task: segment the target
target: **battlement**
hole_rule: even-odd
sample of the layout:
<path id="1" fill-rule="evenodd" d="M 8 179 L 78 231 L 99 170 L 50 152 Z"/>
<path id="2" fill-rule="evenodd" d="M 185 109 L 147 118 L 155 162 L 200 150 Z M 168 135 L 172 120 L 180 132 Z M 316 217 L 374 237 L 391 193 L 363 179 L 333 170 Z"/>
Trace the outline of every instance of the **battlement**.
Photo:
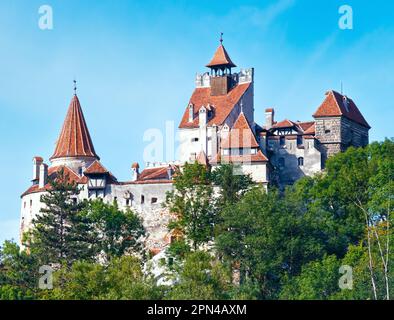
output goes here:
<path id="1" fill-rule="evenodd" d="M 170 161 L 168 162 L 146 162 L 145 167 L 146 168 L 156 168 L 172 166 L 179 166 L 181 164 L 180 161 Z"/>
<path id="2" fill-rule="evenodd" d="M 234 73 L 230 75 L 226 75 L 232 78 L 232 82 L 235 85 L 245 83 L 249 83 L 254 81 L 254 68 L 250 68 L 246 69 L 241 69 L 238 73 Z M 202 74 L 197 74 L 195 80 L 196 88 L 204 88 L 211 87 L 211 78 L 215 78 L 214 76 L 210 76 L 209 72 L 206 72 Z"/>

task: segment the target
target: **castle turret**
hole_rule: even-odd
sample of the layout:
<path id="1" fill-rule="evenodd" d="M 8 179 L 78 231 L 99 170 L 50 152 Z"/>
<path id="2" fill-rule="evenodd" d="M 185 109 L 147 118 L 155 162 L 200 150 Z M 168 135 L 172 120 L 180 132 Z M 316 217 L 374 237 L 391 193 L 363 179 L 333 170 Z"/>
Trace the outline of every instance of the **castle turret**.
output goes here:
<path id="1" fill-rule="evenodd" d="M 222 43 L 223 41 L 222 36 L 220 39 L 220 44 L 209 64 L 205 66 L 211 69 L 210 83 L 211 89 L 211 96 L 218 96 L 225 95 L 229 92 L 233 85 L 231 74 L 231 68 L 236 67 L 236 66 L 232 61 Z"/>
<path id="2" fill-rule="evenodd" d="M 331 89 L 326 94 L 326 98 L 313 115 L 315 119 L 315 132 L 316 137 L 319 141 L 322 154 L 323 167 L 327 157 L 346 150 L 349 146 L 360 147 L 366 146 L 369 142 L 369 129 L 371 128 L 352 99 Z"/>
<path id="3" fill-rule="evenodd" d="M 50 159 L 52 166 L 66 165 L 72 169 L 78 174 L 82 175 L 83 171 L 92 164 L 96 160 L 100 160 L 96 153 L 87 127 L 79 100 L 75 93 L 72 99 L 59 137 L 56 146 L 54 153 Z"/>

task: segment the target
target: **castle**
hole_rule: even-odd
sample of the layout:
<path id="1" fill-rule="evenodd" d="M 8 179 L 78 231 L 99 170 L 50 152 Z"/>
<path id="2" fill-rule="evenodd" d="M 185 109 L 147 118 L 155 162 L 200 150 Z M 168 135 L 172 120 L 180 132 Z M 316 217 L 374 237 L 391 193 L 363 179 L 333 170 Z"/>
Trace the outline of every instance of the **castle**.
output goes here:
<path id="1" fill-rule="evenodd" d="M 33 157 L 33 171 L 32 184 L 22 195 L 20 230 L 21 234 L 31 228 L 32 221 L 43 206 L 39 197 L 50 188 L 49 179 L 54 179 L 62 168 L 71 180 L 80 186 L 81 191 L 76 200 L 100 198 L 107 202 L 117 202 L 120 209 L 131 208 L 141 216 L 147 232 L 146 245 L 154 253 L 160 252 L 172 239 L 166 227 L 172 217 L 162 205 L 165 200 L 166 192 L 172 190 L 172 179 L 176 166 L 195 161 L 210 167 L 214 170 L 222 163 L 234 163 L 239 173 L 249 174 L 255 182 L 266 186 L 271 183 L 283 186 L 294 183 L 298 179 L 306 175 L 310 176 L 324 169 L 326 159 L 333 154 L 344 151 L 350 146 L 362 147 L 368 144 L 370 127 L 352 99 L 333 90 L 326 92 L 324 100 L 313 115 L 314 120 L 304 122 L 287 120 L 275 121 L 273 108 L 265 109 L 265 123 L 259 126 L 254 120 L 254 68 L 244 69 L 234 73 L 232 69 L 236 67 L 223 45 L 221 38 L 219 46 L 207 67 L 210 71 L 196 76 L 194 91 L 186 107 L 179 126 L 180 145 L 179 161 L 172 163 L 151 164 L 141 171 L 138 163 L 132 163 L 130 181 L 119 181 L 101 162 L 96 152 L 76 92 L 73 96 L 49 166 L 39 156 Z"/>

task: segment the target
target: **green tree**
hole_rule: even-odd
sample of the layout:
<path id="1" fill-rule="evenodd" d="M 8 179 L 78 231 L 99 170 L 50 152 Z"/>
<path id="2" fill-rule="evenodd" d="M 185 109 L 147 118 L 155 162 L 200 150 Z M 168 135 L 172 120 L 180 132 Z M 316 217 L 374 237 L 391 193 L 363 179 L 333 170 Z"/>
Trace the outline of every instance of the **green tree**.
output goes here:
<path id="1" fill-rule="evenodd" d="M 41 196 L 41 201 L 44 205 L 39 214 L 33 221 L 33 229 L 30 246 L 32 251 L 39 255 L 42 263 L 66 263 L 70 264 L 79 259 L 91 259 L 94 253 L 90 243 L 92 239 L 90 238 L 91 232 L 89 228 L 90 224 L 79 213 L 84 206 L 84 202 L 78 202 L 77 197 L 80 191 L 78 185 L 70 180 L 67 174 L 62 170 L 58 172 L 57 178 L 50 181 L 50 188 L 47 193 Z"/>
<path id="2" fill-rule="evenodd" d="M 211 183 L 209 170 L 204 166 L 196 162 L 192 164 L 185 163 L 182 169 L 177 171 L 174 176 L 174 191 L 167 193 L 166 204 L 172 214 L 173 212 L 178 217 L 170 223 L 169 228 L 172 230 L 176 230 L 180 231 L 195 250 L 201 245 L 213 239 L 214 226 L 217 216 L 213 201 L 213 189 Z"/>
<path id="3" fill-rule="evenodd" d="M 218 207 L 221 208 L 238 202 L 245 192 L 253 185 L 253 181 L 249 175 L 239 174 L 238 167 L 232 164 L 223 164 L 211 172 L 212 180 L 215 186 L 217 186 L 219 189 Z"/>
<path id="4" fill-rule="evenodd" d="M 54 289 L 46 291 L 41 297 L 42 299 L 69 300 L 100 300 L 104 299 L 117 300 L 138 300 L 161 299 L 163 295 L 162 288 L 156 286 L 153 280 L 150 276 L 143 273 L 141 266 L 141 262 L 138 258 L 130 256 L 124 256 L 119 258 L 114 258 L 110 260 L 108 265 L 78 261 L 74 262 L 71 267 L 64 266 L 54 274 Z"/>
<path id="5" fill-rule="evenodd" d="M 20 300 L 33 299 L 36 297 L 38 286 L 38 277 L 39 265 L 38 261 L 34 255 L 27 254 L 26 251 L 21 251 L 19 246 L 15 243 L 10 241 L 5 241 L 3 245 L 0 249 L 0 300 Z"/>
<path id="6" fill-rule="evenodd" d="M 268 193 L 261 187 L 256 187 L 250 191 L 237 203 L 233 206 L 225 209 L 222 214 L 224 231 L 216 237 L 216 248 L 219 253 L 234 266 L 238 265 L 241 285 L 247 282 L 249 286 L 254 287 L 258 286 L 260 291 L 258 297 L 268 299 L 276 298 L 280 289 L 281 279 L 285 276 L 298 274 L 303 264 L 316 259 L 323 255 L 322 247 L 318 240 L 312 236 L 310 217 L 304 213 L 302 206 L 290 196 L 284 197 L 277 191 L 271 189 Z"/>
<path id="7" fill-rule="evenodd" d="M 112 204 L 107 204 L 100 200 L 94 200 L 86 203 L 79 215 L 83 218 L 83 220 L 90 224 L 90 229 L 93 235 L 91 246 L 94 247 L 97 254 L 104 254 L 107 259 L 111 257 L 120 257 L 127 253 L 137 253 L 142 251 L 143 245 L 141 239 L 145 232 L 141 219 L 135 213 L 130 210 L 123 211 L 119 209 L 116 203 Z"/>
<path id="8" fill-rule="evenodd" d="M 334 254 L 330 256 L 325 256 L 323 259 L 310 262 L 302 267 L 302 271 L 300 275 L 293 277 L 284 279 L 284 284 L 281 290 L 280 297 L 282 299 L 307 300 L 326 300 L 336 293 L 340 290 L 338 283 L 340 277 L 339 268 L 341 264 Z"/>
<path id="9" fill-rule="evenodd" d="M 225 299 L 229 297 L 229 291 L 231 287 L 231 278 L 228 269 L 223 264 L 208 253 L 203 251 L 194 251 L 186 256 L 177 283 L 171 287 L 166 297 L 167 299 L 176 300 L 210 300 Z"/>

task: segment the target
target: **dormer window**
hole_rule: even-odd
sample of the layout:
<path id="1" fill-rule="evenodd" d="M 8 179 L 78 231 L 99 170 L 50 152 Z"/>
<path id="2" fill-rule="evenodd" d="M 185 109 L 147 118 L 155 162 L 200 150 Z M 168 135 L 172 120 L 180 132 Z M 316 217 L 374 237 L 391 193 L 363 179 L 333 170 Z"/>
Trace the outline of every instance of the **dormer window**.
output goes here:
<path id="1" fill-rule="evenodd" d="M 92 190 L 93 189 L 105 189 L 106 185 L 106 179 L 104 175 L 91 175 L 89 178 L 88 184 L 88 188 Z"/>
<path id="2" fill-rule="evenodd" d="M 189 122 L 193 122 L 194 116 L 194 111 L 193 104 L 189 104 L 188 108 L 189 110 L 188 109 L 189 113 Z"/>

